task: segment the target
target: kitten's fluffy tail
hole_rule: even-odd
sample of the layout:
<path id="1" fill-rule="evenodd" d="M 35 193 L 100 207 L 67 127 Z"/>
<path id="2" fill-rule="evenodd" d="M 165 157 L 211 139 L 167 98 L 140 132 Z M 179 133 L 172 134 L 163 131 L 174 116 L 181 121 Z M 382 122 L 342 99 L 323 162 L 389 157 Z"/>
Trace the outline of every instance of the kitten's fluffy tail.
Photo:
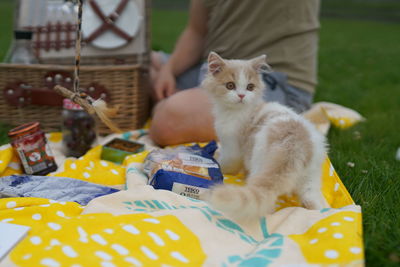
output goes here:
<path id="1" fill-rule="evenodd" d="M 251 220 L 273 213 L 275 209 L 275 202 L 278 196 L 273 191 L 263 186 L 259 186 L 248 184 L 244 186 L 238 186 L 227 184 L 219 185 L 212 188 L 206 197 L 208 202 L 215 208 L 225 213 L 229 216 L 236 219 L 247 219 Z"/>

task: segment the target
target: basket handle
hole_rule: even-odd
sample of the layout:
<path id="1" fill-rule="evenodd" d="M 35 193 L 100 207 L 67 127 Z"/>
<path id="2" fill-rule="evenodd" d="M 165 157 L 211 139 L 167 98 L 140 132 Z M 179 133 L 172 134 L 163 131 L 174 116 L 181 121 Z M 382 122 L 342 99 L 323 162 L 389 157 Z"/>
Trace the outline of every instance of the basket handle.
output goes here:
<path id="1" fill-rule="evenodd" d="M 24 107 L 29 105 L 50 106 L 63 106 L 63 97 L 51 89 L 56 85 L 60 85 L 71 90 L 72 88 L 72 79 L 68 72 L 50 72 L 45 75 L 43 87 L 35 87 L 26 82 L 18 81 L 7 84 L 3 91 L 4 98 L 9 105 L 19 107 Z M 101 98 L 107 102 L 110 102 L 110 95 L 105 87 L 97 83 L 90 83 L 89 85 L 81 89 L 81 91 L 87 94 L 94 99 Z"/>

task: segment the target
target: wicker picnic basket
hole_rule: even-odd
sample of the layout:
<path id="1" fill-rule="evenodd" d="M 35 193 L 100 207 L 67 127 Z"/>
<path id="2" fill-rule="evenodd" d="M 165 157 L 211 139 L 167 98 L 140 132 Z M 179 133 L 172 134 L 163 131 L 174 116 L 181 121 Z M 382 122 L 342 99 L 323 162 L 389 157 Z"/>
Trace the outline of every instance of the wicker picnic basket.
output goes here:
<path id="1" fill-rule="evenodd" d="M 115 55 L 107 56 L 92 56 L 83 58 L 80 70 L 80 87 L 87 93 L 95 98 L 102 97 L 112 106 L 119 106 L 119 113 L 111 120 L 122 130 L 132 130 L 142 127 L 149 116 L 149 78 L 150 44 L 149 22 L 150 18 L 150 1 L 144 0 L 145 8 L 145 27 L 144 31 L 146 51 L 139 54 L 133 54 L 128 57 Z M 57 83 L 72 90 L 74 69 L 73 60 L 67 60 L 61 58 L 57 60 L 51 59 L 42 60 L 45 64 L 22 65 L 16 64 L 0 64 L 0 88 L 1 92 L 0 103 L 0 122 L 7 123 L 14 126 L 33 121 L 40 121 L 43 131 L 59 131 L 61 127 L 62 98 L 52 89 Z M 112 131 L 98 119 L 98 129 L 100 135 L 108 134 Z"/>
<path id="2" fill-rule="evenodd" d="M 73 75 L 73 66 L 51 65 L 22 65 L 0 64 L 0 86 L 3 90 L 3 97 L 0 98 L 0 121 L 8 123 L 15 126 L 32 121 L 40 121 L 42 128 L 46 131 L 59 131 L 61 126 L 61 119 L 62 99 L 50 88 L 44 86 L 45 79 L 49 74 L 56 75 L 60 73 Z M 97 86 L 101 88 L 107 88 L 109 101 L 112 106 L 119 105 L 119 114 L 112 120 L 123 130 L 130 130 L 142 127 L 148 117 L 149 111 L 148 102 L 148 70 L 139 65 L 112 65 L 108 66 L 82 66 L 80 74 L 83 88 L 94 88 Z M 104 124 L 99 122 L 99 134 L 106 134 L 111 132 Z"/>

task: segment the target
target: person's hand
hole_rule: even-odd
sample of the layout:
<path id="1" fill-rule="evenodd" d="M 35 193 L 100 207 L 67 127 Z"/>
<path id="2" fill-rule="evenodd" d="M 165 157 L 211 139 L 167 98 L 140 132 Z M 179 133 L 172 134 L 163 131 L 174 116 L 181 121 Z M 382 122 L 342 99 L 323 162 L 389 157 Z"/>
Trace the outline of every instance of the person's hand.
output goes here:
<path id="1" fill-rule="evenodd" d="M 171 70 L 168 66 L 165 65 L 161 70 L 155 82 L 154 89 L 155 97 L 157 101 L 159 101 L 170 96 L 176 92 L 176 79 Z"/>

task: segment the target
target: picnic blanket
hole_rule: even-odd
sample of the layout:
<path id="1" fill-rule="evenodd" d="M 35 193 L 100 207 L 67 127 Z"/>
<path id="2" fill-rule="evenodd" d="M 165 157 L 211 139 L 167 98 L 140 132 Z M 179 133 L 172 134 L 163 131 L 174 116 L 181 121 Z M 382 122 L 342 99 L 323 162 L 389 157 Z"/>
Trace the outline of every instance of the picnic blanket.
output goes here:
<path id="1" fill-rule="evenodd" d="M 323 165 L 322 192 L 331 208 L 320 210 L 308 210 L 301 207 L 296 196 L 281 196 L 276 203 L 276 212 L 257 221 L 244 223 L 235 221 L 203 201 L 182 196 L 166 190 L 156 190 L 147 184 L 147 178 L 140 170 L 146 156 L 154 146 L 143 129 L 117 136 L 122 138 L 139 140 L 146 143 L 146 151 L 130 156 L 120 165 L 100 159 L 101 145 L 117 135 L 112 135 L 104 139 L 95 147 L 79 159 L 65 158 L 59 153 L 61 133 L 47 134 L 51 147 L 56 155 L 56 160 L 60 168 L 47 176 L 55 180 L 65 176 L 82 182 L 120 189 L 120 191 L 94 198 L 86 206 L 78 204 L 72 195 L 61 200 L 52 199 L 50 193 L 47 198 L 29 197 L 6 198 L 0 199 L 0 222 L 31 226 L 28 236 L 21 242 L 0 262 L 0 266 L 229 266 L 336 265 L 364 265 L 361 207 L 355 204 L 327 157 Z M 18 175 L 22 173 L 18 159 L 10 145 L 0 146 L 0 176 Z M 243 176 L 224 176 L 224 183 L 243 184 Z"/>

